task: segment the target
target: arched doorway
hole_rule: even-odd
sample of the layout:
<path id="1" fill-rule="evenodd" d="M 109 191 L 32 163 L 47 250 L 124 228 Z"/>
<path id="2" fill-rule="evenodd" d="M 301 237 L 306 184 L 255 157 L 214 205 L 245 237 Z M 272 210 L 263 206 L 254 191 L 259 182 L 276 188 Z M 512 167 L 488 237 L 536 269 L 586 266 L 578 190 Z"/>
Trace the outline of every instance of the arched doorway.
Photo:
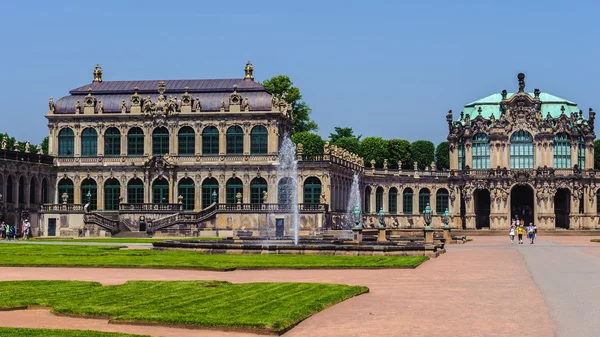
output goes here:
<path id="1" fill-rule="evenodd" d="M 570 219 L 569 215 L 570 213 L 570 206 L 571 194 L 569 189 L 565 188 L 559 188 L 556 193 L 554 199 L 555 221 L 555 227 L 568 229 L 570 225 Z"/>
<path id="2" fill-rule="evenodd" d="M 485 189 L 479 189 L 474 192 L 474 202 L 476 221 L 476 229 L 489 228 L 490 226 L 490 200 L 490 192 Z"/>
<path id="3" fill-rule="evenodd" d="M 511 219 L 514 219 L 518 217 L 519 220 L 524 220 L 524 224 L 527 225 L 533 222 L 534 218 L 534 193 L 531 187 L 524 185 L 512 187 L 511 194 Z"/>

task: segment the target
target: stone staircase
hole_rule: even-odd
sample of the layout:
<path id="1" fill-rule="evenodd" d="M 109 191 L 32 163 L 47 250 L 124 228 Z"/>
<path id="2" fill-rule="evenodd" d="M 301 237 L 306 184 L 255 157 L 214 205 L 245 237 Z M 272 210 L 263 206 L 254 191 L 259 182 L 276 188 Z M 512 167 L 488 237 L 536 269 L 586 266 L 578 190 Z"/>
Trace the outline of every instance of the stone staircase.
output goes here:
<path id="1" fill-rule="evenodd" d="M 146 238 L 150 237 L 145 233 L 147 232 L 134 232 L 130 230 L 127 226 L 122 223 L 119 223 L 119 232 L 111 237 L 120 238 Z"/>

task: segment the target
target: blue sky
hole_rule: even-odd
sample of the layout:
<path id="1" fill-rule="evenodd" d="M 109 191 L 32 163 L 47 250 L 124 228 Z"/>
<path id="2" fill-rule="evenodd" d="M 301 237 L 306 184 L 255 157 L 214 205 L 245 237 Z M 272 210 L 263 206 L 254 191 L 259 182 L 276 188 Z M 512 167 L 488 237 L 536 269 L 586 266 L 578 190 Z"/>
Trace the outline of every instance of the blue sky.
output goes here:
<path id="1" fill-rule="evenodd" d="M 94 64 L 101 63 L 106 80 L 205 78 L 234 78 L 243 76 L 243 67 L 248 58 L 255 65 L 255 78 L 261 81 L 277 74 L 289 75 L 302 92 L 306 101 L 313 109 L 312 118 L 318 122 L 321 136 L 328 136 L 335 126 L 352 126 L 358 134 L 411 140 L 428 139 L 437 144 L 445 139 L 447 131 L 445 115 L 450 108 L 458 114 L 464 104 L 503 89 L 517 90 L 517 73 L 524 71 L 528 90 L 539 89 L 578 103 L 586 117 L 589 106 L 600 110 L 600 90 L 598 58 L 600 30 L 596 21 L 600 5 L 594 2 L 522 1 L 241 1 L 108 1 L 11 1 L 0 5 L 0 27 L 3 33 L 3 47 L 0 56 L 0 128 L 21 140 L 40 141 L 47 133 L 46 114 L 48 97 L 58 98 L 67 95 L 69 90 L 91 81 Z"/>

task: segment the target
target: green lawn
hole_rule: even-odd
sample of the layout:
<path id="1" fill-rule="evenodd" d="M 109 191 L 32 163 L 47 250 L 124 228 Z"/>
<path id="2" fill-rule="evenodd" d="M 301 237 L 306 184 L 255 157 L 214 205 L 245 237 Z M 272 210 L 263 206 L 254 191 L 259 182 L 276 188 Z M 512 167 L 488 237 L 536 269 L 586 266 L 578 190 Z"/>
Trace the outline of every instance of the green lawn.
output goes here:
<path id="1" fill-rule="evenodd" d="M 171 325 L 251 329 L 274 331 L 280 332 L 290 328 L 311 315 L 337 303 L 368 291 L 367 287 L 330 284 L 308 283 L 257 283 L 235 284 L 219 281 L 129 281 L 123 285 L 103 286 L 94 282 L 66 281 L 11 281 L 0 283 L 0 309 L 4 309 L 35 306 L 50 307 L 55 313 L 93 317 L 108 317 L 113 321 L 153 323 Z"/>
<path id="2" fill-rule="evenodd" d="M 428 260 L 428 257 L 420 256 L 330 256 L 308 255 L 249 255 L 245 254 L 235 255 L 207 255 L 196 252 L 186 251 L 123 250 L 113 246 L 40 245 L 22 244 L 2 244 L 0 250 L 0 266 L 58 266 L 81 267 L 129 267 L 152 268 L 183 268 L 219 270 L 280 268 L 308 269 L 319 268 L 414 268 Z"/>
<path id="3" fill-rule="evenodd" d="M 600 239 L 592 239 L 591 242 L 595 242 L 600 243 Z"/>
<path id="4" fill-rule="evenodd" d="M 114 333 L 101 332 L 86 330 L 73 330 L 51 329 L 39 329 L 17 328 L 8 328 L 0 327 L 0 336 L 5 337 L 150 337 L 148 336 Z"/>
<path id="5" fill-rule="evenodd" d="M 221 238 L 202 237 L 188 238 L 99 238 L 81 239 L 57 238 L 44 237 L 40 238 L 34 238 L 33 241 L 40 241 L 63 242 L 73 242 L 112 243 L 120 243 L 124 244 L 129 243 L 146 243 L 161 242 L 169 240 L 221 240 Z"/>

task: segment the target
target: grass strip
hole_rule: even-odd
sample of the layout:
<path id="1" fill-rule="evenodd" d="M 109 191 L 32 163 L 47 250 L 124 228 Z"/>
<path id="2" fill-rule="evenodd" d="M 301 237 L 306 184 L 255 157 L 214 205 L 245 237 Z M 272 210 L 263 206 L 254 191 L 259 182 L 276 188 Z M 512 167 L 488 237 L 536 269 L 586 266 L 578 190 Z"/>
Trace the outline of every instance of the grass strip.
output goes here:
<path id="1" fill-rule="evenodd" d="M 254 283 L 234 284 L 222 281 L 129 281 L 123 285 L 105 286 L 95 282 L 65 281 L 10 281 L 0 283 L 0 309 L 6 309 L 22 307 L 49 307 L 54 313 L 90 317 L 109 317 L 111 321 L 160 324 L 182 326 L 211 327 L 238 330 L 281 332 L 287 330 L 311 315 L 337 303 L 368 291 L 367 287 L 332 284 L 306 283 Z"/>
<path id="2" fill-rule="evenodd" d="M 150 337 L 146 335 L 137 335 L 117 333 L 100 332 L 88 330 L 75 330 L 53 329 L 43 329 L 21 328 L 10 328 L 0 327 L 0 336 L 5 337 Z"/>
<path id="3" fill-rule="evenodd" d="M 591 242 L 593 242 L 600 243 L 600 239 L 592 239 Z"/>
<path id="4" fill-rule="evenodd" d="M 414 268 L 428 260 L 428 257 L 420 256 L 336 256 L 314 255 L 258 255 L 254 254 L 226 255 L 212 255 L 189 251 L 121 250 L 116 246 L 39 245 L 13 244 L 2 244 L 0 251 L 0 266 L 31 266 L 42 267 L 46 266 L 65 267 L 95 267 L 172 268 L 216 270 L 251 269 L 282 269 L 357 268 Z"/>
<path id="5" fill-rule="evenodd" d="M 33 241 L 63 242 L 80 242 L 103 243 L 117 243 L 121 244 L 132 243 L 145 243 L 162 242 L 170 240 L 176 240 L 180 241 L 187 240 L 221 240 L 221 238 L 204 237 L 192 238 L 102 238 L 80 239 L 56 238 L 48 238 L 44 237 L 42 238 L 34 238 Z"/>

